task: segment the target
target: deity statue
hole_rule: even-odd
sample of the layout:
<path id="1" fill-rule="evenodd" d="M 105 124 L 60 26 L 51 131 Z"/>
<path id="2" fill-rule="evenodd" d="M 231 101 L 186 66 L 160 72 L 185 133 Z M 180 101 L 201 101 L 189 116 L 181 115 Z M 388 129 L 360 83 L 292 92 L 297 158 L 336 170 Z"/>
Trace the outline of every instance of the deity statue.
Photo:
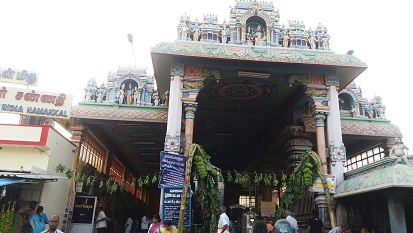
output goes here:
<path id="1" fill-rule="evenodd" d="M 139 87 L 135 86 L 133 96 L 134 102 L 132 102 L 136 105 L 138 105 L 138 103 L 140 95 L 139 90 L 138 92 L 138 88 Z"/>
<path id="2" fill-rule="evenodd" d="M 350 113 L 351 111 L 351 116 L 354 117 L 356 117 L 356 110 L 354 106 L 354 105 L 351 106 L 351 110 Z"/>
<path id="3" fill-rule="evenodd" d="M 408 160 L 408 159 L 413 157 L 412 155 L 408 155 L 408 147 L 403 144 L 400 138 L 395 138 L 395 144 L 391 149 L 389 153 L 389 157 L 397 161 L 400 158 L 402 158 L 405 163 L 409 166 L 411 166 Z"/>
<path id="4" fill-rule="evenodd" d="M 125 85 L 124 82 L 121 86 L 120 90 L 119 91 L 119 99 L 118 97 L 119 104 L 123 104 L 124 102 L 125 92 L 124 88 L 125 90 Z"/>
<path id="5" fill-rule="evenodd" d="M 311 37 L 309 39 L 310 48 L 312 49 L 316 49 L 316 45 L 317 41 L 316 36 L 315 38 L 314 34 L 311 34 Z"/>
<path id="6" fill-rule="evenodd" d="M 189 29 L 186 24 L 186 23 L 181 27 L 180 32 L 180 39 L 183 40 L 187 40 L 188 34 L 189 33 Z"/>
<path id="7" fill-rule="evenodd" d="M 329 50 L 329 39 L 325 34 L 324 36 L 321 40 L 322 45 L 324 50 Z"/>
<path id="8" fill-rule="evenodd" d="M 288 47 L 289 41 L 289 37 L 286 32 L 283 37 L 283 47 L 286 47 L 284 48 Z"/>
<path id="9" fill-rule="evenodd" d="M 227 42 L 227 38 L 229 33 L 227 29 L 225 28 L 223 28 L 221 32 L 222 34 L 222 43 L 226 43 Z"/>
<path id="10" fill-rule="evenodd" d="M 131 105 L 129 104 L 133 104 L 132 103 L 133 92 L 132 83 L 129 83 L 128 88 L 126 91 L 126 104 Z"/>
<path id="11" fill-rule="evenodd" d="M 258 25 L 257 28 L 256 28 L 253 36 L 255 40 L 255 45 L 260 45 L 261 47 L 262 43 L 262 42 L 264 35 L 262 32 L 262 29 L 260 25 Z"/>
<path id="12" fill-rule="evenodd" d="M 199 27 L 195 27 L 193 31 L 193 41 L 198 41 L 199 37 L 200 31 Z"/>
<path id="13" fill-rule="evenodd" d="M 96 98 L 96 103 L 102 103 L 103 102 L 103 98 L 105 90 L 103 88 L 102 90 L 98 90 L 97 99 Z"/>
<path id="14" fill-rule="evenodd" d="M 169 90 L 165 91 L 165 92 L 162 97 L 162 104 L 165 104 L 163 105 L 168 106 L 169 102 Z"/>

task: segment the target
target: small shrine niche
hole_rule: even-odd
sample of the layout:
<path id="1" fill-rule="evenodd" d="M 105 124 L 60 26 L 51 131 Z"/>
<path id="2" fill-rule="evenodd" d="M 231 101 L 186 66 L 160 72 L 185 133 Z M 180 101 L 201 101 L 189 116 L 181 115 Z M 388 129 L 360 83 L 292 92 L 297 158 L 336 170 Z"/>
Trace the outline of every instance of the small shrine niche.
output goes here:
<path id="1" fill-rule="evenodd" d="M 360 87 L 356 86 L 355 82 L 353 81 L 344 89 L 339 93 L 338 97 L 340 113 L 341 117 L 348 117 L 365 118 L 381 120 L 386 120 L 385 113 L 386 107 L 382 102 L 382 98 L 376 95 L 370 100 L 362 96 L 362 92 Z"/>
<path id="2" fill-rule="evenodd" d="M 251 17 L 247 19 L 246 26 L 246 40 L 247 44 L 252 45 L 250 44 L 254 45 L 265 46 L 267 42 L 266 40 L 267 38 L 266 36 L 267 26 L 265 22 L 261 17 L 255 16 L 251 16 Z"/>
<path id="3" fill-rule="evenodd" d="M 159 97 L 158 93 L 154 88 L 154 77 L 147 74 L 146 68 L 141 68 L 119 67 L 115 73 L 109 73 L 106 86 L 104 83 L 98 87 L 95 78 L 89 80 L 86 88 L 84 88 L 85 94 L 83 102 L 102 103 L 110 103 L 132 105 L 155 106 L 160 106 L 164 102 Z"/>

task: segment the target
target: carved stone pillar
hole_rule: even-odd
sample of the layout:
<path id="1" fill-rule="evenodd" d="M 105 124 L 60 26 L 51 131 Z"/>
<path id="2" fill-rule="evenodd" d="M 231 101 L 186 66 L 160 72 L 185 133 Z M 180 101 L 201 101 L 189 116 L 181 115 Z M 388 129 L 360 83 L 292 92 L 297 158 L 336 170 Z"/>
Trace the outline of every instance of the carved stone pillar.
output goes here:
<path id="1" fill-rule="evenodd" d="M 324 121 L 328 112 L 329 108 L 330 107 L 326 106 L 326 101 L 329 99 L 326 97 L 320 97 L 312 96 L 309 102 L 311 110 L 311 114 L 315 120 L 316 132 L 317 149 L 317 153 L 320 157 L 321 162 L 322 162 L 323 171 L 326 175 L 328 173 L 327 162 L 325 150 L 326 146 L 325 137 L 325 126 Z M 309 87 L 306 92 L 308 93 L 308 92 Z"/>
<path id="2" fill-rule="evenodd" d="M 294 169 L 299 164 L 302 159 L 302 154 L 312 148 L 312 144 L 311 141 L 305 138 L 294 138 L 289 140 L 285 143 L 286 151 L 288 155 L 288 160 L 290 163 L 289 168 Z"/>

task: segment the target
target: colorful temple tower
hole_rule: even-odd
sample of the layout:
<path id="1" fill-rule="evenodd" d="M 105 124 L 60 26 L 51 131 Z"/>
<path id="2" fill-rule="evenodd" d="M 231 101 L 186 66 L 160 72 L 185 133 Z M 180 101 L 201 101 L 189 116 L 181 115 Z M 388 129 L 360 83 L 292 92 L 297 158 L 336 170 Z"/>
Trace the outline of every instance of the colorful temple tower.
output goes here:
<path id="1" fill-rule="evenodd" d="M 405 199 L 413 190 L 412 170 L 401 159 L 392 157 L 392 148 L 400 142 L 394 139 L 402 137 L 401 130 L 385 117 L 386 107 L 378 95 L 371 100 L 363 97 L 361 88 L 356 86 L 355 79 L 367 68 L 367 64 L 351 54 L 337 54 L 330 47 L 329 42 L 331 38 L 325 25 L 321 24 L 310 26 L 301 21 L 287 21 L 286 25 L 280 23 L 280 15 L 272 3 L 253 1 L 236 1 L 235 6 L 230 9 L 228 20 L 219 21 L 216 15 L 208 14 L 194 20 L 185 12 L 178 21 L 176 41 L 170 42 L 160 42 L 152 47 L 151 52 L 155 77 L 146 74 L 146 69 L 121 68 L 114 74 L 109 74 L 107 83 L 100 86 L 91 79 L 86 88 L 84 101 L 72 109 L 70 121 L 65 124 L 72 129 L 79 144 L 93 149 L 101 164 L 98 172 L 125 182 L 159 172 L 159 153 L 163 151 L 186 154 L 188 146 L 193 142 L 201 145 L 211 157 L 211 162 L 224 171 L 241 171 L 247 173 L 272 173 L 279 177 L 288 173 L 301 161 L 301 155 L 308 150 L 315 150 L 320 157 L 325 174 L 333 175 L 336 182 L 334 198 L 337 224 L 347 223 L 356 231 L 360 229 L 363 223 L 368 222 L 378 231 L 406 232 L 413 227 L 404 220 L 413 215 L 412 208 L 404 208 L 403 214 L 397 211 L 397 205 L 412 206 L 412 201 Z M 224 183 L 222 204 L 233 207 L 241 202 L 259 213 L 266 203 L 277 203 L 285 188 L 280 185 Z M 305 196 L 297 203 L 294 211 L 301 228 L 306 229 L 306 222 L 313 208 L 318 206 L 325 225 L 329 226 L 324 197 L 307 191 Z M 138 209 L 155 212 L 159 210 L 160 191 L 156 185 L 149 185 L 133 191 L 133 197 L 139 198 Z M 105 205 L 114 210 L 125 204 L 103 199 Z M 231 218 L 239 221 L 241 216 L 234 213 Z M 382 178 L 370 180 L 372 174 Z M 82 152 L 77 155 L 82 158 Z"/>

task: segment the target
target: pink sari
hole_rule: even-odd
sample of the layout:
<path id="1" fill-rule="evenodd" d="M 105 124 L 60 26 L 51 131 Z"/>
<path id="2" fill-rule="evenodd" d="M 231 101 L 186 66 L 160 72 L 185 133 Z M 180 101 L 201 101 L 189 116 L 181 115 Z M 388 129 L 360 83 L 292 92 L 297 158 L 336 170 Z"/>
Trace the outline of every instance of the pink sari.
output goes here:
<path id="1" fill-rule="evenodd" d="M 154 224 L 150 227 L 148 232 L 151 233 L 160 233 L 160 227 L 163 225 L 160 223 L 156 223 L 158 224 Z"/>

